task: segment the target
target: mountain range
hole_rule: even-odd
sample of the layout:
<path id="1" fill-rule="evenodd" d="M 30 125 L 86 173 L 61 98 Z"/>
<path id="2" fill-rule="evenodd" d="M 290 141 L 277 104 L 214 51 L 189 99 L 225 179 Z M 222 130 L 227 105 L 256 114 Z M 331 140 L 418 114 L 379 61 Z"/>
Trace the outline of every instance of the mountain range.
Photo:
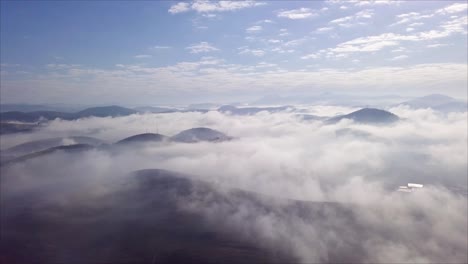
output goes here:
<path id="1" fill-rule="evenodd" d="M 74 150 L 72 151 L 88 150 L 96 148 L 103 150 L 111 150 L 117 148 L 117 151 L 121 147 L 152 143 L 165 142 L 169 143 L 172 142 L 189 143 L 204 142 L 219 142 L 231 140 L 233 137 L 228 136 L 221 132 L 213 129 L 202 127 L 198 127 L 182 131 L 171 137 L 159 134 L 151 133 L 144 133 L 131 136 L 118 141 L 113 144 L 108 144 L 96 138 L 75 136 L 76 137 L 51 138 L 27 142 L 0 151 L 0 156 L 1 166 L 2 166 L 53 153 L 59 150 Z"/>

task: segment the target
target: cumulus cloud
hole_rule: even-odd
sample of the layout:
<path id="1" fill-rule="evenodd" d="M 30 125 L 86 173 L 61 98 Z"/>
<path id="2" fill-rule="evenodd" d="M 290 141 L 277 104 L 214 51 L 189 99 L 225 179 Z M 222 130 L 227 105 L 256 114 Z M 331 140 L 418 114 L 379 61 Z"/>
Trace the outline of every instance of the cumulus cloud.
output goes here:
<path id="1" fill-rule="evenodd" d="M 269 113 L 263 112 L 250 116 L 232 116 L 213 111 L 205 113 L 180 113 L 135 115 L 115 118 L 89 118 L 76 121 L 54 120 L 42 129 L 32 134 L 16 137 L 2 136 L 2 143 L 17 139 L 31 140 L 54 135 L 81 135 L 92 136 L 111 142 L 139 133 L 152 132 L 173 135 L 183 129 L 202 126 L 219 130 L 237 138 L 229 142 L 188 144 L 176 143 L 150 144 L 117 152 L 94 150 L 76 154 L 56 153 L 2 169 L 2 186 L 10 185 L 3 197 L 12 197 L 19 194 L 38 195 L 38 190 L 48 190 L 51 195 L 41 197 L 52 203 L 62 203 L 68 207 L 87 201 L 99 210 L 99 198 L 115 191 L 110 183 L 129 179 L 128 174 L 134 170 L 157 167 L 191 174 L 193 178 L 214 184 L 220 188 L 238 188 L 267 196 L 260 201 L 270 209 L 266 209 L 247 196 L 225 194 L 228 200 L 196 192 L 185 198 L 181 197 L 177 204 L 183 210 L 202 215 L 215 226 L 222 225 L 238 234 L 253 235 L 262 243 L 279 251 L 291 252 L 298 261 L 304 263 L 329 261 L 346 258 L 361 262 L 381 263 L 386 262 L 404 263 L 425 262 L 466 262 L 467 232 L 467 199 L 458 190 L 466 192 L 467 178 L 467 149 L 466 112 L 442 115 L 430 109 L 415 110 L 405 107 L 396 107 L 389 110 L 403 118 L 398 123 L 388 126 L 376 126 L 354 123 L 348 120 L 335 124 L 326 125 L 319 121 L 304 121 L 293 112 Z M 352 111 L 357 108 L 313 106 L 302 109 L 305 113 L 331 116 Z M 425 184 L 425 188 L 418 192 L 403 194 L 395 192 L 396 186 L 414 182 Z M 290 207 L 298 201 L 307 202 L 297 210 Z"/>

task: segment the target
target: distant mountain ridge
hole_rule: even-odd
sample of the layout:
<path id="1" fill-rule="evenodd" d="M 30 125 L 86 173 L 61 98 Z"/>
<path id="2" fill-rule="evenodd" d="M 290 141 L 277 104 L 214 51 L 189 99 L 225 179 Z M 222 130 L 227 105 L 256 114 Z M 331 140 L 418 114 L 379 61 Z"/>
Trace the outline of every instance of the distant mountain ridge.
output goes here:
<path id="1" fill-rule="evenodd" d="M 111 106 L 95 107 L 85 109 L 81 111 L 73 113 L 52 111 L 44 111 L 24 112 L 14 111 L 8 112 L 4 112 L 0 113 L 0 120 L 4 121 L 37 122 L 43 119 L 48 120 L 52 120 L 58 118 L 66 120 L 74 120 L 87 117 L 107 117 L 126 116 L 138 113 L 136 110 L 114 105 Z"/>
<path id="2" fill-rule="evenodd" d="M 231 140 L 233 137 L 228 136 L 221 132 L 216 130 L 204 127 L 199 127 L 182 131 L 171 137 L 160 134 L 152 133 L 144 133 L 131 136 L 118 141 L 113 144 L 106 144 L 105 142 L 95 138 L 81 136 L 57 138 L 51 138 L 27 142 L 2 150 L 0 154 L 1 161 L 0 166 L 23 161 L 48 154 L 53 153 L 58 150 L 64 150 L 68 151 L 98 149 L 106 151 L 111 150 L 118 150 L 122 147 L 127 146 L 141 146 L 148 143 L 161 143 L 165 142 L 184 143 L 211 142 L 219 142 Z"/>
<path id="3" fill-rule="evenodd" d="M 238 107 L 230 105 L 224 105 L 218 108 L 218 112 L 227 113 L 229 113 L 233 115 L 252 115 L 264 111 L 272 113 L 283 111 L 285 111 L 294 107 L 290 106 L 269 107 Z"/>
<path id="4" fill-rule="evenodd" d="M 415 109 L 424 108 L 430 108 L 434 110 L 447 113 L 448 112 L 464 112 L 468 111 L 468 103 L 456 99 L 451 97 L 439 94 L 432 94 L 426 96 L 420 97 L 402 103 L 398 105 L 405 105 Z"/>

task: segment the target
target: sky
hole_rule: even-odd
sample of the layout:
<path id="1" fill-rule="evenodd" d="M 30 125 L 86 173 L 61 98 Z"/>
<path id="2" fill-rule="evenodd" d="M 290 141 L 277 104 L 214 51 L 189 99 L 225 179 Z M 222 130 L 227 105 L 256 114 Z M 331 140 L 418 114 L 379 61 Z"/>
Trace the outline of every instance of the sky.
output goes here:
<path id="1" fill-rule="evenodd" d="M 467 100 L 467 3 L 463 1 L 328 1 L 222 1 L 218 2 L 196 1 L 181 2 L 175 1 L 0 1 L 1 103 L 37 103 L 151 105 L 177 103 L 223 102 L 249 100 L 268 95 L 312 95 L 327 92 L 348 94 L 421 96 L 433 93 L 440 93 Z"/>

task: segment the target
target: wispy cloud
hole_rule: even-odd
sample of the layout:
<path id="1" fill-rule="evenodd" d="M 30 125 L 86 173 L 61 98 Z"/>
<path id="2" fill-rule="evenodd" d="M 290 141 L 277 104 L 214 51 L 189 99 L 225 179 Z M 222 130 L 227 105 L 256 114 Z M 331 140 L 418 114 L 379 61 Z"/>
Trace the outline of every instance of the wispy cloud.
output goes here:
<path id="1" fill-rule="evenodd" d="M 245 46 L 243 47 L 238 48 L 239 51 L 238 54 L 249 54 L 257 57 L 261 57 L 265 55 L 265 51 L 261 49 L 251 49 Z"/>
<path id="2" fill-rule="evenodd" d="M 184 2 L 180 2 L 174 5 L 172 5 L 168 11 L 169 13 L 174 14 L 186 12 L 193 10 L 199 13 L 220 12 L 232 11 L 265 5 L 267 4 L 265 2 L 261 2 L 248 0 L 244 1 L 208 1 L 200 0 L 202 1 Z"/>
<path id="3" fill-rule="evenodd" d="M 329 22 L 331 24 L 337 25 L 343 27 L 349 27 L 360 24 L 362 25 L 365 24 L 363 21 L 371 18 L 374 16 L 374 11 L 370 9 L 366 9 L 356 13 L 353 15 L 335 19 Z"/>
<path id="4" fill-rule="evenodd" d="M 256 25 L 257 26 L 252 26 L 246 29 L 246 32 L 251 33 L 253 33 L 261 31 L 263 28 L 262 26 Z"/>
<path id="5" fill-rule="evenodd" d="M 145 59 L 150 58 L 153 56 L 151 55 L 145 54 L 142 54 L 134 56 L 134 58 L 139 59 Z"/>
<path id="6" fill-rule="evenodd" d="M 437 10 L 435 13 L 440 14 L 450 14 L 464 12 L 468 9 L 468 3 L 464 2 L 466 3 L 455 3 L 445 7 Z"/>
<path id="7" fill-rule="evenodd" d="M 300 57 L 304 59 L 323 57 L 332 58 L 344 58 L 353 53 L 375 52 L 388 47 L 397 46 L 401 45 L 401 42 L 407 41 L 412 42 L 418 42 L 439 39 L 448 37 L 455 34 L 466 34 L 466 29 L 465 31 L 467 17 L 466 16 L 443 22 L 439 27 L 439 29 L 420 32 L 406 35 L 391 33 L 385 33 L 373 36 L 361 37 L 341 43 L 332 48 L 323 49 L 311 54 Z M 410 32 L 415 29 L 410 28 Z"/>
<path id="8" fill-rule="evenodd" d="M 190 46 L 186 47 L 190 52 L 191 53 L 197 54 L 198 53 L 203 53 L 215 51 L 218 51 L 219 49 L 213 46 L 207 42 L 201 42 L 197 44 L 193 44 Z"/>
<path id="9" fill-rule="evenodd" d="M 278 17 L 292 19 L 292 20 L 303 19 L 309 18 L 318 15 L 311 10 L 313 9 L 307 8 L 298 8 L 300 9 L 287 10 L 278 12 L 277 15 Z"/>
<path id="10" fill-rule="evenodd" d="M 392 61 L 397 61 L 406 59 L 409 57 L 406 55 L 398 55 L 400 56 L 396 56 L 390 59 Z"/>
<path id="11" fill-rule="evenodd" d="M 158 50 L 166 49 L 170 49 L 172 47 L 168 46 L 163 46 L 157 45 L 152 47 L 151 48 L 151 49 Z"/>

